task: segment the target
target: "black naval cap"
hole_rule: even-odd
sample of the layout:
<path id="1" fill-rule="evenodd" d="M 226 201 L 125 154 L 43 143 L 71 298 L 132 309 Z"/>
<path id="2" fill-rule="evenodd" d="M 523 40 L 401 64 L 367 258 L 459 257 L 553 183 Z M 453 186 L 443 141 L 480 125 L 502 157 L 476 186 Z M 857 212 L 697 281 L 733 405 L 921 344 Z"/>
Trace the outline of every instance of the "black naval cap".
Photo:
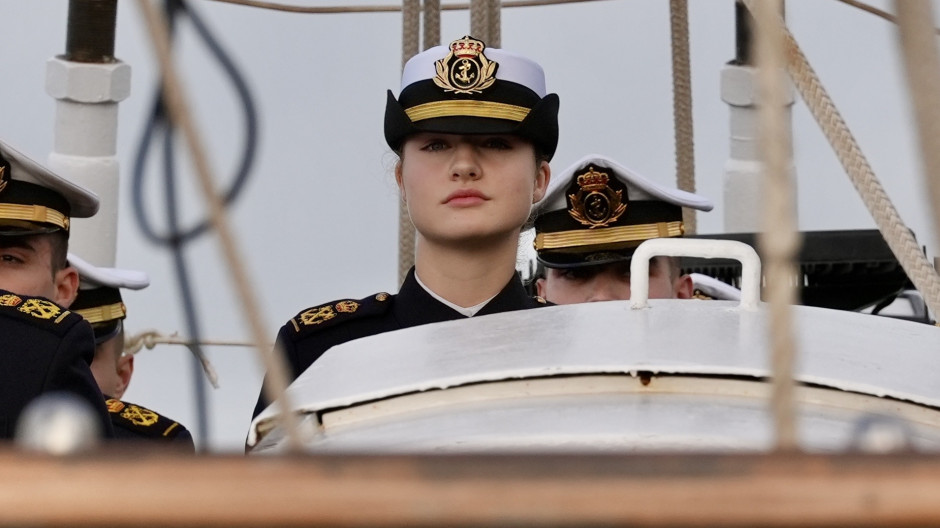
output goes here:
<path id="1" fill-rule="evenodd" d="M 126 308 L 121 295 L 120 288 L 139 290 L 149 286 L 150 280 L 146 272 L 94 266 L 76 255 L 68 253 L 68 261 L 79 273 L 80 285 L 77 297 L 70 307 L 72 311 L 82 316 L 91 324 L 94 331 L 96 344 L 99 344 L 117 335 L 126 316 Z"/>
<path id="2" fill-rule="evenodd" d="M 663 187 L 607 157 L 591 154 L 577 161 L 552 180 L 544 198 L 533 207 L 535 234 L 534 245 L 539 263 L 551 268 L 574 268 L 629 260 L 639 244 L 648 239 L 683 236 L 685 230 L 682 218 L 682 207 L 708 211 L 714 207 L 707 198 L 681 190 Z"/>
<path id="3" fill-rule="evenodd" d="M 49 233 L 60 230 L 68 233 L 71 217 L 84 218 L 92 216 L 97 212 L 99 205 L 98 197 L 93 193 L 65 179 L 39 164 L 0 139 L 0 236 L 19 236 Z"/>
<path id="4" fill-rule="evenodd" d="M 538 151 L 550 160 L 557 148 L 559 97 L 555 94 L 546 94 L 544 70 L 532 60 L 502 49 L 487 48 L 483 42 L 470 36 L 465 36 L 446 46 L 433 47 L 412 57 L 404 66 L 398 100 L 388 90 L 384 129 L 386 141 L 392 150 L 399 152 L 405 137 L 418 132 L 431 132 L 461 134 L 514 134 L 532 141 Z"/>

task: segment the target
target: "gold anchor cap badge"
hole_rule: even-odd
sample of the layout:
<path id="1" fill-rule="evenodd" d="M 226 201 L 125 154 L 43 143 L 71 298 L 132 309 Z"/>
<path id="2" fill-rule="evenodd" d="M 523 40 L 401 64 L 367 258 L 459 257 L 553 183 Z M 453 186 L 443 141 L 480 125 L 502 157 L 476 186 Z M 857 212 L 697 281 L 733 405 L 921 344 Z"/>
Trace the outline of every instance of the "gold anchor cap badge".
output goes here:
<path id="1" fill-rule="evenodd" d="M 460 94 L 467 94 L 480 93 L 495 82 L 495 74 L 499 64 L 490 60 L 484 55 L 485 43 L 469 36 L 465 36 L 450 43 L 450 51 L 446 57 L 435 62 L 436 74 L 433 82 L 447 92 L 454 92 Z"/>

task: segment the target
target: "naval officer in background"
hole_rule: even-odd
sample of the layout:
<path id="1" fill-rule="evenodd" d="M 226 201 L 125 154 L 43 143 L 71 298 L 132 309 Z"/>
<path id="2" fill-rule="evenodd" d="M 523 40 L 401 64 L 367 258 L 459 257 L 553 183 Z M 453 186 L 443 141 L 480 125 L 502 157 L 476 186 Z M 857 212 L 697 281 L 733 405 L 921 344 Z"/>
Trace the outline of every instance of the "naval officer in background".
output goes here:
<path id="1" fill-rule="evenodd" d="M 612 300 L 626 300 L 630 298 L 630 268 L 631 258 L 637 246 L 647 239 L 666 237 L 682 237 L 685 232 L 682 217 L 683 207 L 709 212 L 714 207 L 709 200 L 699 195 L 658 185 L 610 158 L 594 154 L 580 159 L 554 178 L 542 202 L 533 207 L 535 232 L 534 244 L 539 264 L 544 268 L 544 276 L 535 279 L 538 295 L 555 304 L 568 304 Z M 657 255 L 649 266 L 649 298 L 692 298 L 696 290 L 691 276 L 681 273 L 679 258 Z"/>
<path id="2" fill-rule="evenodd" d="M 117 440 L 144 441 L 149 445 L 177 447 L 186 452 L 195 452 L 194 442 L 191 433 L 180 423 L 143 406 L 122 400 L 134 371 L 134 356 L 124 353 L 124 321 L 128 313 L 121 294 L 121 289 L 139 290 L 148 286 L 150 282 L 148 275 L 142 271 L 94 266 L 76 255 L 70 253 L 67 260 L 79 272 L 80 282 L 78 296 L 70 308 L 90 322 L 94 333 L 95 355 L 90 367 L 104 398 Z"/>
<path id="3" fill-rule="evenodd" d="M 68 238 L 71 217 L 90 217 L 98 211 L 98 198 L 92 193 L 60 177 L 0 140 L 0 337 L 0 438 L 13 438 L 21 414 L 28 404 L 41 395 L 54 392 L 65 392 L 88 405 L 104 437 L 113 437 L 113 430 L 102 396 L 89 367 L 94 355 L 94 340 L 91 327 L 82 317 L 68 310 L 78 291 L 78 272 L 67 263 Z"/>

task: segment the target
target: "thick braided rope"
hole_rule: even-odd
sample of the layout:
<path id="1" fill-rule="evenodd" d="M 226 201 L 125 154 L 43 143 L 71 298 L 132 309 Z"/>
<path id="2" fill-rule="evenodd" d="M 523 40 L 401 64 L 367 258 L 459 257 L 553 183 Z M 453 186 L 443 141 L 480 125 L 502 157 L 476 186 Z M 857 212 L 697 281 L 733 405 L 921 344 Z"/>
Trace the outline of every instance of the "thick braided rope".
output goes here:
<path id="1" fill-rule="evenodd" d="M 766 292 L 769 304 L 772 376 L 771 409 L 773 413 L 776 435 L 776 449 L 786 451 L 798 450 L 796 415 L 793 400 L 794 385 L 793 376 L 796 349 L 792 320 L 792 305 L 797 302 L 795 278 L 797 274 L 795 262 L 800 240 L 796 227 L 794 200 L 794 185 L 789 172 L 790 138 L 785 113 L 786 102 L 782 26 L 775 21 L 782 9 L 781 0 L 762 0 L 752 8 L 758 28 L 756 36 L 758 71 L 760 125 L 759 143 L 766 174 L 764 181 L 764 228 L 760 234 L 759 243 L 765 268 Z"/>
<path id="2" fill-rule="evenodd" d="M 167 22 L 153 4 L 144 0 L 139 0 L 138 6 L 146 22 L 159 64 L 163 80 L 164 96 L 171 120 L 182 132 L 195 167 L 200 189 L 208 206 L 213 227 L 217 234 L 228 269 L 260 360 L 266 369 L 268 382 L 264 385 L 265 395 L 269 401 L 281 404 L 277 420 L 287 436 L 289 450 L 294 453 L 300 449 L 301 443 L 296 427 L 298 420 L 294 413 L 290 396 L 286 391 L 289 381 L 287 360 L 281 350 L 266 347 L 268 337 L 258 308 L 261 304 L 257 300 L 241 257 L 211 171 L 201 138 L 192 119 L 192 115 L 174 64 L 168 31 Z M 205 357 L 198 357 L 210 380 L 217 386 L 217 376 Z"/>
<path id="3" fill-rule="evenodd" d="M 670 0 L 670 14 L 672 49 L 673 87 L 673 107 L 677 182 L 678 188 L 690 192 L 695 192 L 694 153 L 692 104 L 688 10 L 688 0 Z M 697 230 L 696 211 L 690 208 L 683 208 L 683 220 L 686 234 L 695 234 Z"/>
<path id="4" fill-rule="evenodd" d="M 488 0 L 487 10 L 488 26 L 487 45 L 497 48 L 501 48 L 501 0 Z"/>
<path id="5" fill-rule="evenodd" d="M 791 34 L 784 27 L 784 35 L 787 54 L 787 69 L 797 89 L 830 143 L 853 184 L 860 195 L 892 252 L 934 313 L 940 314 L 940 278 L 919 247 L 910 230 L 904 223 L 835 106 Z M 777 23 L 782 25 L 780 18 Z"/>
<path id="6" fill-rule="evenodd" d="M 440 0 L 424 0 L 423 5 L 424 9 L 423 16 L 423 49 L 428 49 L 441 44 L 441 9 Z"/>
<path id="7" fill-rule="evenodd" d="M 940 247 L 940 58 L 936 46 L 935 30 L 932 24 L 934 14 L 930 3 L 922 0 L 914 1 L 910 0 L 902 2 L 894 1 L 899 23 L 901 45 L 910 89 L 914 104 L 914 113 L 918 126 L 921 150 L 925 168 L 925 177 L 933 214 L 936 247 Z"/>
<path id="8" fill-rule="evenodd" d="M 471 0 L 470 5 L 470 34 L 475 37 L 483 40 L 487 45 L 491 45 L 488 41 L 488 0 Z"/>
<path id="9" fill-rule="evenodd" d="M 399 206 L 398 224 L 399 230 L 399 245 L 398 284 L 402 283 L 415 260 L 415 229 L 410 217 L 405 201 L 400 199 Z M 403 0 L 402 11 L 402 66 L 419 51 L 420 33 L 420 0 Z"/>

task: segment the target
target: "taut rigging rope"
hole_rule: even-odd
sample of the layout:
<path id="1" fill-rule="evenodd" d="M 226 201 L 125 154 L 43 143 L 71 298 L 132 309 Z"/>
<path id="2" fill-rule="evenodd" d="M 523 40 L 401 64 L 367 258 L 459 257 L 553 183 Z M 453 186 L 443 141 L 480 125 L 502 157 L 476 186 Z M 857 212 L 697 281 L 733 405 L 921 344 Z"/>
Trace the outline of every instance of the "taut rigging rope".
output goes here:
<path id="1" fill-rule="evenodd" d="M 695 193 L 695 184 L 693 126 L 688 11 L 688 0 L 670 0 L 670 15 L 672 43 L 673 93 L 673 107 L 677 184 L 679 189 Z M 687 236 L 697 232 L 696 210 L 686 207 L 683 211 L 683 222 Z"/>
<path id="2" fill-rule="evenodd" d="M 837 109 L 797 43 L 778 17 L 778 22 L 783 28 L 786 48 L 787 70 L 801 96 L 825 135 L 894 255 L 916 287 L 924 297 L 927 304 L 935 314 L 940 314 L 940 278 L 921 250 L 911 231 L 904 223 Z M 744 0 L 750 9 L 754 5 L 753 0 Z"/>

